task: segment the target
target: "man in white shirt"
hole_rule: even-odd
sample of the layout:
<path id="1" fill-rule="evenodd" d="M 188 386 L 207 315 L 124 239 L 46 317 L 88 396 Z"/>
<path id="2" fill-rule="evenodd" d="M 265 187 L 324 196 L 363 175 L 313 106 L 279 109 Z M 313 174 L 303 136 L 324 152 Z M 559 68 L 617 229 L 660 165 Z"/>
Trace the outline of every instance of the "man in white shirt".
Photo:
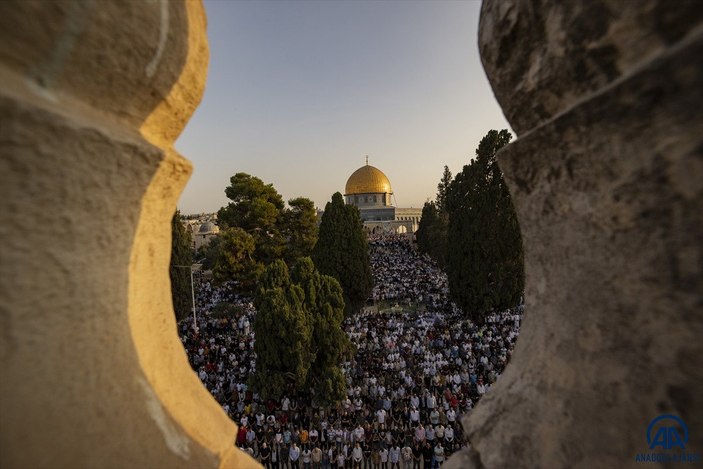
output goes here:
<path id="1" fill-rule="evenodd" d="M 355 445 L 354 449 L 352 451 L 352 455 L 353 467 L 356 469 L 361 469 L 361 465 L 363 457 L 363 452 L 361 447 L 358 441 Z"/>
<path id="2" fill-rule="evenodd" d="M 381 425 L 385 424 L 385 420 L 387 412 L 383 409 L 379 409 L 376 413 L 378 424 Z"/>
<path id="3" fill-rule="evenodd" d="M 433 425 L 428 425 L 428 426 L 425 431 L 425 437 L 427 441 L 428 442 L 432 445 L 435 439 L 435 432 L 432 426 Z"/>
<path id="4" fill-rule="evenodd" d="M 438 442 L 434 449 L 434 456 L 437 467 L 442 466 L 444 461 L 444 449 L 441 442 Z"/>
<path id="5" fill-rule="evenodd" d="M 452 426 L 450 425 L 445 429 L 444 436 L 445 446 L 449 451 L 453 451 L 454 439 L 454 431 Z"/>
<path id="6" fill-rule="evenodd" d="M 298 466 L 298 462 L 300 455 L 300 450 L 297 446 L 295 442 L 293 442 L 292 445 L 289 450 L 289 456 L 290 464 L 292 468 L 297 468 Z"/>
<path id="7" fill-rule="evenodd" d="M 450 425 L 454 423 L 456 419 L 456 411 L 452 408 L 450 408 L 446 413 L 447 421 L 448 421 Z"/>
<path id="8" fill-rule="evenodd" d="M 419 410 L 414 406 L 413 407 L 410 412 L 410 418 L 411 424 L 415 425 L 419 422 L 420 414 Z"/>
<path id="9" fill-rule="evenodd" d="M 303 466 L 305 469 L 309 469 L 310 468 L 311 458 L 311 451 L 308 447 L 302 451 L 302 460 Z"/>
<path id="10" fill-rule="evenodd" d="M 438 441 L 442 441 L 444 438 L 445 431 L 445 427 L 441 424 L 440 424 L 436 426 L 435 427 L 435 436 Z"/>
<path id="11" fill-rule="evenodd" d="M 412 448 L 406 444 L 401 451 L 401 457 L 402 465 L 403 469 L 411 469 L 413 459 L 413 455 Z"/>
<path id="12" fill-rule="evenodd" d="M 397 444 L 390 449 L 389 453 L 390 465 L 391 469 L 399 469 L 400 453 L 400 449 Z"/>
<path id="13" fill-rule="evenodd" d="M 363 441 L 364 439 L 364 430 L 360 423 L 356 428 L 353 433 L 354 433 L 355 441 Z"/>
<path id="14" fill-rule="evenodd" d="M 388 469 L 388 459 L 389 453 L 388 451 L 385 447 L 380 450 L 379 455 L 380 453 L 381 467 L 383 469 Z"/>

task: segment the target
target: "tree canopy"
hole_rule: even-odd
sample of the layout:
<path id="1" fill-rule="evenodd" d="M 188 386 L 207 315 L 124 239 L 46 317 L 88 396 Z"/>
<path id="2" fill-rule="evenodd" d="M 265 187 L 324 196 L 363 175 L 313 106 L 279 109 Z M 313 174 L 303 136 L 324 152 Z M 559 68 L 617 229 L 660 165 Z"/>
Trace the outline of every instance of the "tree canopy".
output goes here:
<path id="1" fill-rule="evenodd" d="M 424 204 L 418 230 L 416 234 L 419 251 L 430 255 L 442 269 L 446 266 L 447 258 L 447 243 L 448 213 L 438 209 L 438 204 L 430 201 Z"/>
<path id="2" fill-rule="evenodd" d="M 254 259 L 255 247 L 255 238 L 240 227 L 232 227 L 220 232 L 217 252 L 215 258 L 213 274 L 216 281 L 230 280 L 235 279 L 240 283 L 240 290 L 253 293 L 257 278 L 263 270 L 263 265 Z"/>
<path id="3" fill-rule="evenodd" d="M 300 392 L 310 392 L 318 403 L 325 405 L 337 403 L 345 396 L 345 384 L 339 363 L 343 353 L 349 349 L 349 342 L 341 327 L 344 307 L 341 288 L 336 280 L 328 276 L 320 275 L 309 258 L 299 259 L 291 273 L 283 260 L 278 260 L 269 265 L 261 276 L 255 299 L 257 314 L 254 322 L 256 362 L 256 372 L 251 378 L 250 383 L 255 391 L 261 393 L 264 398 L 278 398 L 291 388 Z"/>
<path id="4" fill-rule="evenodd" d="M 287 244 L 285 255 L 286 260 L 290 263 L 294 262 L 298 259 L 310 256 L 317 240 L 318 233 L 317 220 L 317 213 L 314 204 L 309 198 L 299 197 L 288 201 L 288 208 L 283 211 L 282 218 L 281 229 Z"/>
<path id="5" fill-rule="evenodd" d="M 236 280 L 244 287 L 250 286 L 264 267 L 279 259 L 283 259 L 291 265 L 299 259 L 310 255 L 317 238 L 317 219 L 314 204 L 310 199 L 300 197 L 289 200 L 286 208 L 281 196 L 271 184 L 266 184 L 260 179 L 245 173 L 236 173 L 230 180 L 230 184 L 225 190 L 225 194 L 232 201 L 218 211 L 218 222 L 222 231 L 220 242 L 202 251 L 207 264 L 214 268 L 214 274 L 217 281 Z"/>
<path id="6" fill-rule="evenodd" d="M 481 141 L 476 151 L 476 158 L 459 173 L 450 185 L 447 201 L 447 209 L 449 216 L 447 237 L 448 247 L 447 271 L 451 297 L 465 311 L 475 319 L 479 320 L 490 311 L 514 306 L 523 294 L 524 284 L 524 272 L 522 242 L 516 214 L 506 185 L 496 159 L 496 152 L 510 141 L 512 135 L 506 130 L 491 130 Z"/>
<path id="7" fill-rule="evenodd" d="M 313 261 L 321 273 L 334 277 L 343 288 L 346 316 L 357 312 L 364 306 L 370 295 L 373 283 L 369 260 L 368 244 L 363 228 L 358 208 L 352 205 L 346 205 L 341 194 L 337 192 L 332 196 L 332 200 L 326 204 L 325 210 L 320 223 L 318 239 L 312 254 Z"/>
<path id="8" fill-rule="evenodd" d="M 266 184 L 260 179 L 245 173 L 238 173 L 230 178 L 230 185 L 225 190 L 225 194 L 232 201 L 226 206 L 221 208 L 218 212 L 218 222 L 221 228 L 237 227 L 248 233 L 254 238 L 255 248 L 254 259 L 265 265 L 282 256 L 284 248 L 284 240 L 280 230 L 280 223 L 284 205 L 282 197 L 275 189 L 272 184 Z"/>

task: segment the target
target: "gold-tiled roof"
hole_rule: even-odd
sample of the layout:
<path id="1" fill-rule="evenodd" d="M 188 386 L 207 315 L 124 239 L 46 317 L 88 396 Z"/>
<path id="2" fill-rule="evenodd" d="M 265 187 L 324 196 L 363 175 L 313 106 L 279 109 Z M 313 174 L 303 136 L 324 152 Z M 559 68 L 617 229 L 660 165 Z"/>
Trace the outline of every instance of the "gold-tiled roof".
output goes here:
<path id="1" fill-rule="evenodd" d="M 367 164 L 354 172 L 347 181 L 345 188 L 345 195 L 372 193 L 392 193 L 390 182 L 383 172 L 376 168 Z"/>

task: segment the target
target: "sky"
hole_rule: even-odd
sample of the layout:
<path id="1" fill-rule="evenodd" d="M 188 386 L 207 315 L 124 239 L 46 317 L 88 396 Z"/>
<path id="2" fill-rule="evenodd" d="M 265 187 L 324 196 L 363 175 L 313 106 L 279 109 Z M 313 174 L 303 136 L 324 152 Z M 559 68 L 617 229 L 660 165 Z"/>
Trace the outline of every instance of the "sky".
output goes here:
<path id="1" fill-rule="evenodd" d="M 223 192 L 233 174 L 244 171 L 274 185 L 285 201 L 298 196 L 309 197 L 322 209 L 334 192 L 344 192 L 345 180 L 369 158 L 369 164 L 382 170 L 391 182 L 397 207 L 420 207 L 429 199 L 433 199 L 445 164 L 455 174 L 470 161 L 481 138 L 491 129 L 510 128 L 495 99 L 479 60 L 477 34 L 480 1 L 247 1 L 206 1 L 210 62 L 204 98 L 176 144 L 176 149 L 194 163 L 194 172 L 177 205 L 184 214 L 215 211 L 229 202 Z"/>

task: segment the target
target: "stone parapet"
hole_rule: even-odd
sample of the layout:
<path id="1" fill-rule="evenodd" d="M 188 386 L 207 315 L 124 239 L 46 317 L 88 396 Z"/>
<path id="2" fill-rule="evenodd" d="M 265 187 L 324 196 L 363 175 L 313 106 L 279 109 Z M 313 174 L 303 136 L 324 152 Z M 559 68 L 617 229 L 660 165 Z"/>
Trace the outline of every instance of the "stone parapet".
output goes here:
<path id="1" fill-rule="evenodd" d="M 167 273 L 170 253 L 170 221 L 177 199 L 191 171 L 191 165 L 172 146 L 203 95 L 208 59 L 204 11 L 200 2 L 178 0 L 102 2 L 16 0 L 0 2 L 0 200 L 5 226 L 0 232 L 2 251 L 0 294 L 0 361 L 4 373 L 0 384 L 0 467 L 246 467 L 256 463 L 233 447 L 236 428 L 192 372 L 177 334 Z"/>
<path id="2" fill-rule="evenodd" d="M 448 461 L 447 468 L 546 468 L 641 467 L 635 455 L 650 452 L 646 437 L 648 423 L 659 414 L 678 414 L 690 427 L 687 453 L 703 452 L 703 341 L 703 292 L 703 222 L 700 209 L 703 190 L 703 38 L 700 2 L 530 2 L 498 0 L 484 2 L 480 38 L 481 53 L 493 88 L 519 138 L 500 152 L 499 160 L 517 209 L 525 248 L 526 279 L 525 316 L 513 356 L 504 374 L 463 423 L 472 448 Z"/>

